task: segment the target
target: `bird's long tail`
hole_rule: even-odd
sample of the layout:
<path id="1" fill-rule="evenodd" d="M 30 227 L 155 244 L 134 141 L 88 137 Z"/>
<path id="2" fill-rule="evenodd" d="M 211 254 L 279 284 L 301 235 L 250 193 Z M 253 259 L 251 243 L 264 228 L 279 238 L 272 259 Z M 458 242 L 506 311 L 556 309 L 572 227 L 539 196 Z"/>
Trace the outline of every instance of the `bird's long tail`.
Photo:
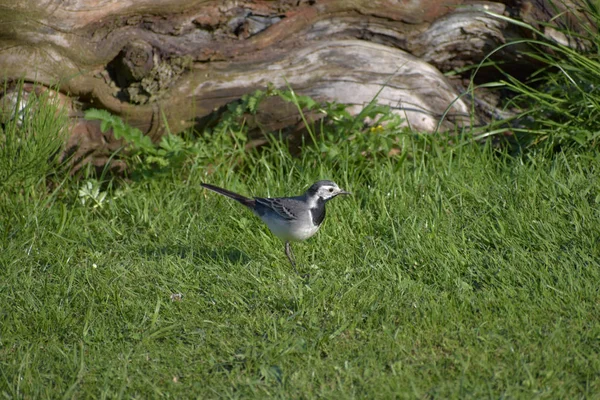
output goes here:
<path id="1" fill-rule="evenodd" d="M 254 208 L 255 204 L 255 200 L 230 191 L 216 186 L 204 183 L 201 183 L 201 186 L 205 188 L 227 197 L 231 198 L 246 206 L 250 208 Z"/>

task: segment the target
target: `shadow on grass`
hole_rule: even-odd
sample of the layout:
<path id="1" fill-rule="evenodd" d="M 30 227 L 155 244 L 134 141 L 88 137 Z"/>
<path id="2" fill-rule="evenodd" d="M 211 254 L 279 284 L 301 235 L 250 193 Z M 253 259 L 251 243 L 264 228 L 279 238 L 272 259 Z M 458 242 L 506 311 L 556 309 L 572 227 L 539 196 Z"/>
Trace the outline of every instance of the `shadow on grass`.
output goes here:
<path id="1" fill-rule="evenodd" d="M 218 263 L 248 263 L 251 259 L 247 254 L 234 247 L 223 247 L 211 248 L 203 246 L 196 247 L 177 245 L 168 245 L 159 247 L 149 246 L 145 246 L 140 249 L 140 253 L 148 258 L 161 258 L 167 256 L 177 257 L 183 259 L 192 258 L 194 262 L 205 262 L 209 260 Z"/>

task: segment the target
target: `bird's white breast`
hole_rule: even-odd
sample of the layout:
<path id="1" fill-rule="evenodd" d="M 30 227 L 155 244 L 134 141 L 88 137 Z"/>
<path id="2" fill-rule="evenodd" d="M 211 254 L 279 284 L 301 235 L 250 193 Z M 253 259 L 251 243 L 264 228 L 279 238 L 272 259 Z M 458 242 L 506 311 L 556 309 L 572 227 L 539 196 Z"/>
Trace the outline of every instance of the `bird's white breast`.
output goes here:
<path id="1" fill-rule="evenodd" d="M 298 241 L 306 240 L 315 234 L 319 230 L 319 226 L 313 225 L 310 212 L 305 213 L 307 214 L 301 216 L 298 220 L 290 221 L 280 218 L 262 218 L 273 234 L 283 240 Z"/>

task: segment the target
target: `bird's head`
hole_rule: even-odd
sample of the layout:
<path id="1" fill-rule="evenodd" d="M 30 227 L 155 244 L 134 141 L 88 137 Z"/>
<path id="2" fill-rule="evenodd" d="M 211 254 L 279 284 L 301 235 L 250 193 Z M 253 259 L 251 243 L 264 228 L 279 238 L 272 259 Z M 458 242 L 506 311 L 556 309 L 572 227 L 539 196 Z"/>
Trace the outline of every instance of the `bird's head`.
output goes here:
<path id="1" fill-rule="evenodd" d="M 328 180 L 322 180 L 315 183 L 307 190 L 307 194 L 309 197 L 322 199 L 323 201 L 327 201 L 341 194 L 349 195 L 350 193 L 340 188 L 335 182 Z"/>

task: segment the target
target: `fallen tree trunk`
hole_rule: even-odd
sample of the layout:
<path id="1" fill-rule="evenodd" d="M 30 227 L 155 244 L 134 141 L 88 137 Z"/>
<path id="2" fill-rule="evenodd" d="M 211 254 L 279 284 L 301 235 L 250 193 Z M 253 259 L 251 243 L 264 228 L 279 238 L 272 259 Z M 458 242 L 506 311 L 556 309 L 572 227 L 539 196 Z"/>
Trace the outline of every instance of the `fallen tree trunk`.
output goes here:
<path id="1" fill-rule="evenodd" d="M 272 84 L 278 88 L 291 87 L 299 94 L 311 96 L 318 101 L 336 101 L 349 104 L 355 112 L 377 97 L 377 102 L 388 105 L 406 119 L 406 124 L 418 131 L 433 131 L 471 123 L 469 98 L 464 96 L 466 75 L 448 79 L 442 72 L 477 64 L 508 38 L 523 35 L 520 30 L 489 12 L 528 19 L 552 17 L 557 11 L 547 9 L 547 2 L 432 0 L 400 2 L 390 0 L 254 1 L 189 0 L 94 2 L 82 0 L 54 3 L 32 0 L 15 3 L 11 0 L 0 0 L 0 68 L 7 83 L 0 105 L 6 109 L 16 108 L 13 83 L 23 79 L 27 93 L 33 93 L 38 85 L 55 90 L 68 108 L 72 122 L 67 151 L 75 153 L 77 162 L 103 165 L 110 153 L 120 145 L 109 133 L 101 133 L 97 123 L 84 120 L 81 112 L 88 108 L 102 108 L 120 116 L 155 139 L 164 133 L 165 121 L 174 134 L 192 126 L 201 129 L 208 116 L 245 94 Z M 264 130 L 277 130 L 299 123 L 297 110 L 267 101 L 260 111 L 265 117 L 277 116 L 262 126 Z M 520 57 L 515 46 L 495 54 L 496 59 L 507 61 L 514 70 L 524 72 L 536 69 L 531 61 Z M 496 111 L 494 102 L 477 108 L 476 123 L 484 122 Z M 494 78 L 495 71 L 487 70 L 487 76 Z"/>

